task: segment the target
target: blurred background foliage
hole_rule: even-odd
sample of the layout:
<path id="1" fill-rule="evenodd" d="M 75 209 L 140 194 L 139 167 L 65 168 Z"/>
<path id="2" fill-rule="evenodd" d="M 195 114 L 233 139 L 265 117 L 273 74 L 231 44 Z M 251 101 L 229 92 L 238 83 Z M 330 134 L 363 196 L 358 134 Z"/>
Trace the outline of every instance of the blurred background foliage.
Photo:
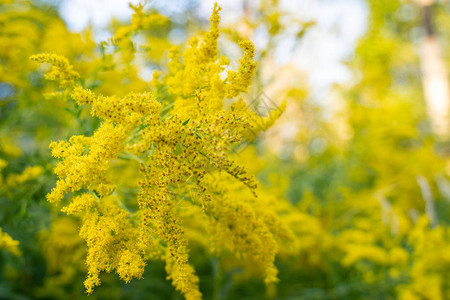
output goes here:
<path id="1" fill-rule="evenodd" d="M 307 75 L 288 65 L 277 64 L 276 47 L 287 31 L 296 28 L 295 37 L 299 42 L 315 24 L 310 20 L 302 20 L 279 9 L 276 0 L 244 2 L 242 19 L 232 26 L 222 26 L 221 52 L 236 53 L 230 42 L 254 38 L 256 31 L 265 30 L 269 40 L 258 52 L 258 69 L 252 89 L 245 98 L 249 104 L 263 91 L 271 96 L 259 100 L 256 110 L 264 103 L 272 110 L 283 100 L 287 101 L 286 112 L 269 132 L 236 152 L 236 157 L 259 177 L 261 198 L 274 204 L 279 215 L 297 236 L 299 243 L 280 249 L 277 259 L 280 281 L 276 286 L 265 287 L 262 280 L 225 255 L 215 258 L 201 240 L 208 239 L 196 224 L 185 224 L 191 241 L 190 252 L 191 260 L 200 278 L 200 289 L 206 299 L 450 299 L 450 180 L 449 140 L 433 133 L 422 89 L 419 46 L 426 33 L 422 25 L 423 10 L 416 2 L 403 0 L 367 0 L 368 27 L 347 64 L 355 79 L 350 84 L 332 87 L 332 101 L 324 104 L 316 98 L 306 82 Z M 41 52 L 52 52 L 66 56 L 81 75 L 85 86 L 105 95 L 121 95 L 153 89 L 158 99 L 166 97 L 164 86 L 156 86 L 142 76 L 143 70 L 163 70 L 169 61 L 167 49 L 174 43 L 166 37 L 173 31 L 188 37 L 205 29 L 205 21 L 195 17 L 196 5 L 187 5 L 185 21 L 161 15 L 151 4 L 145 12 L 159 17 L 158 23 L 137 34 L 119 32 L 127 22 L 112 20 L 109 30 L 116 33 L 115 40 L 95 43 L 91 27 L 78 34 L 70 32 L 59 15 L 56 3 L 43 1 L 2 1 L 0 8 L 0 228 L 18 242 L 20 255 L 7 247 L 7 236 L 0 236 L 0 299 L 79 299 L 84 297 L 85 244 L 78 234 L 79 220 L 64 216 L 44 199 L 57 180 L 51 171 L 55 164 L 48 150 L 48 143 L 77 134 L 91 134 L 99 123 L 55 91 L 56 86 L 42 78 L 42 71 L 28 57 Z M 123 284 L 115 274 L 104 274 L 101 285 L 90 299 L 181 299 L 181 295 L 166 281 L 163 263 L 151 261 L 142 279 Z M 445 63 L 450 61 L 449 1 L 438 1 L 431 8 Z M 116 165 L 122 176 L 116 180 L 127 180 L 134 172 Z"/>

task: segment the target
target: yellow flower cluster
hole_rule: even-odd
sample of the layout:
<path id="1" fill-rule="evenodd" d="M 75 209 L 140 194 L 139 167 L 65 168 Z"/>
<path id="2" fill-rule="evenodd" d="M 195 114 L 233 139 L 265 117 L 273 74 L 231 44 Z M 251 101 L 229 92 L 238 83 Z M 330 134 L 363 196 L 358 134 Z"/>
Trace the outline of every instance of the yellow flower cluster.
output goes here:
<path id="1" fill-rule="evenodd" d="M 101 271 L 111 272 L 114 268 L 122 280 L 128 282 L 133 278 L 141 278 L 146 263 L 143 258 L 143 253 L 136 243 L 136 239 L 138 235 L 137 231 L 132 225 L 128 213 L 113 203 L 108 203 L 105 198 L 102 203 L 98 204 L 93 200 L 93 196 L 84 194 L 75 199 L 74 203 L 86 202 L 83 218 L 83 225 L 80 230 L 80 236 L 86 240 L 88 249 L 86 263 L 88 267 L 88 276 L 85 282 L 87 293 L 92 293 L 94 287 L 100 284 L 99 276 Z"/>
<path id="2" fill-rule="evenodd" d="M 36 179 L 43 174 L 44 170 L 42 166 L 29 166 L 24 169 L 22 173 L 18 174 L 8 174 L 5 179 L 1 172 L 0 175 L 0 191 L 4 191 L 6 195 L 10 195 L 10 190 L 22 186 L 25 182 Z M 0 159 L 0 173 L 4 168 L 9 164 L 4 160 Z"/>
<path id="3" fill-rule="evenodd" d="M 47 197 L 50 202 L 59 202 L 68 191 L 75 192 L 85 188 L 96 191 L 101 196 L 110 194 L 115 188 L 105 177 L 109 167 L 110 160 L 117 158 L 123 150 L 124 143 L 129 136 L 132 129 L 139 125 L 151 125 L 159 114 L 160 104 L 153 99 L 150 93 L 138 94 L 132 93 L 121 99 L 114 97 L 95 96 L 91 91 L 75 86 L 71 95 L 80 105 L 88 104 L 92 105 L 91 114 L 105 120 L 96 131 L 92 137 L 74 136 L 67 141 L 53 142 L 50 146 L 53 156 L 61 159 L 54 171 L 60 178 L 56 187 Z"/>
<path id="4" fill-rule="evenodd" d="M 50 64 L 51 68 L 49 72 L 46 73 L 45 78 L 49 80 L 58 80 L 61 88 L 66 88 L 71 87 L 80 76 L 76 71 L 74 71 L 68 60 L 64 57 L 54 54 L 39 54 L 31 56 L 31 59 L 39 63 L 45 63 Z"/>
<path id="5" fill-rule="evenodd" d="M 18 247 L 19 243 L 19 242 L 13 239 L 8 233 L 4 232 L 3 233 L 1 227 L 0 229 L 0 249 L 5 250 L 16 256 L 19 256 L 21 253 Z"/>
<path id="6" fill-rule="evenodd" d="M 200 299 L 199 282 L 194 269 L 189 263 L 188 244 L 183 223 L 185 216 L 179 206 L 179 201 L 186 201 L 200 208 L 210 222 L 211 242 L 232 252 L 238 257 L 249 259 L 261 266 L 267 283 L 277 282 L 274 262 L 278 241 L 287 236 L 292 237 L 292 233 L 276 228 L 280 225 L 275 214 L 260 210 L 256 201 L 257 184 L 246 168 L 236 163 L 229 154 L 233 146 L 246 139 L 246 130 L 259 128 L 258 132 L 271 126 L 284 108 L 266 118 L 260 117 L 246 107 L 242 98 L 227 106 L 227 101 L 248 90 L 256 67 L 254 59 L 255 47 L 249 42 L 241 42 L 244 53 L 237 71 L 227 70 L 228 59 L 219 57 L 217 43 L 219 35 L 219 7 L 215 5 L 211 19 L 211 28 L 201 39 L 194 37 L 183 54 L 179 49 L 171 49 L 169 68 L 167 74 L 156 73 L 151 84 L 153 88 L 168 87 L 164 99 L 157 99 L 149 92 L 128 94 L 122 97 L 98 95 L 76 83 L 77 74 L 64 58 L 51 54 L 41 54 L 31 59 L 52 65 L 49 78 L 58 80 L 80 107 L 89 106 L 93 115 L 103 121 L 92 137 L 73 136 L 68 140 L 51 143 L 52 156 L 60 159 L 54 171 L 60 177 L 55 187 L 47 197 L 50 202 L 59 203 L 69 191 L 74 194 L 69 204 L 62 208 L 62 212 L 82 218 L 81 236 L 87 243 L 87 258 L 88 276 L 85 282 L 87 292 L 92 293 L 94 287 L 100 284 L 100 272 L 115 270 L 126 283 L 133 278 L 141 278 L 146 264 L 145 257 L 156 257 L 166 261 L 166 270 L 175 287 L 188 299 Z M 135 200 L 139 209 L 131 214 L 125 204 L 119 200 L 120 194 L 109 177 L 111 166 L 118 159 L 137 161 L 140 165 L 140 192 Z M 116 34 L 116 40 L 151 24 L 156 20 L 145 18 L 139 5 L 135 10 L 131 27 Z M 219 180 L 225 180 L 227 184 L 217 185 Z"/>
<path id="7" fill-rule="evenodd" d="M 83 239 L 78 235 L 79 227 L 79 223 L 73 218 L 65 216 L 60 216 L 53 220 L 48 230 L 44 230 L 39 233 L 39 237 L 41 248 L 46 264 L 47 275 L 44 279 L 44 285 L 36 290 L 39 298 L 45 298 L 52 297 L 60 299 L 67 299 L 67 292 L 66 287 L 74 282 L 77 277 L 81 275 L 81 271 L 85 272 L 85 268 L 83 268 L 83 263 L 86 253 Z M 78 289 L 76 286 L 74 289 Z"/>
<path id="8" fill-rule="evenodd" d="M 122 149 L 121 144 L 126 137 L 125 133 L 122 127 L 116 126 L 109 122 L 104 122 L 98 129 L 93 136 L 89 138 L 82 136 L 72 136 L 69 141 L 52 142 L 50 146 L 53 156 L 62 159 L 58 164 L 54 170 L 60 179 L 51 193 L 47 195 L 47 199 L 51 202 L 56 203 L 63 199 L 64 196 L 68 191 L 75 192 L 85 188 L 96 191 L 100 195 L 109 195 L 115 187 L 104 178 L 109 166 L 109 160 L 116 158 Z"/>
<path id="9" fill-rule="evenodd" d="M 20 185 L 30 180 L 32 180 L 37 178 L 42 174 L 43 174 L 44 170 L 42 166 L 29 166 L 31 167 L 26 167 L 24 171 L 20 174 L 10 174 L 6 179 L 6 185 L 10 187 L 12 187 Z"/>
<path id="10" fill-rule="evenodd" d="M 133 9 L 134 13 L 131 20 L 131 24 L 119 27 L 110 43 L 121 49 L 121 63 L 130 63 L 135 55 L 136 47 L 133 42 L 132 37 L 142 30 L 156 30 L 165 26 L 169 23 L 169 19 L 166 17 L 155 12 L 148 14 L 144 13 L 142 4 L 134 5 L 130 4 L 130 7 Z M 160 39 L 154 39 L 149 46 L 142 46 L 141 48 L 148 51 L 152 49 L 153 43 L 157 43 L 163 41 Z"/>
<path id="11" fill-rule="evenodd" d="M 300 242 L 294 252 L 283 254 L 284 263 L 289 262 L 288 257 L 295 253 L 294 258 L 299 266 L 297 271 L 322 269 L 326 270 L 331 262 L 341 265 L 350 275 L 355 269 L 365 284 L 372 285 L 377 285 L 381 282 L 392 282 L 396 294 L 399 299 L 447 299 L 449 294 L 446 279 L 450 264 L 449 246 L 450 232 L 445 225 L 432 227 L 427 216 L 423 215 L 413 222 L 408 218 L 403 217 L 399 209 L 392 213 L 399 223 L 389 223 L 382 220 L 383 211 L 375 197 L 366 194 L 360 199 L 355 193 L 344 204 L 340 202 L 339 206 L 348 205 L 347 211 L 359 211 L 351 216 L 351 221 L 344 221 L 340 218 L 329 223 L 330 216 L 324 212 L 323 220 L 317 216 L 302 215 L 305 207 L 319 205 L 315 202 L 307 204 L 310 200 L 306 196 L 297 207 L 290 207 L 282 220 L 288 223 L 294 231 Z M 392 232 L 392 225 L 400 228 Z M 352 222 L 352 227 L 347 227 L 346 222 Z M 333 228 L 336 233 L 331 233 L 329 228 Z M 332 207 L 332 212 L 337 209 Z"/>
<path id="12" fill-rule="evenodd" d="M 208 177 L 208 190 L 213 194 L 211 201 L 207 205 L 206 212 L 209 217 L 209 234 L 213 244 L 213 250 L 220 253 L 222 248 L 234 253 L 240 258 L 252 263 L 255 269 L 259 269 L 263 272 L 266 284 L 277 282 L 277 270 L 274 264 L 275 256 L 278 251 L 277 236 L 276 232 L 278 223 L 271 224 L 273 215 L 267 209 L 257 209 L 262 204 L 255 201 L 248 201 L 254 198 L 251 194 L 244 190 L 239 186 L 234 185 L 229 176 L 224 176 L 220 174 Z M 286 236 L 293 235 L 288 230 Z"/>
<path id="13" fill-rule="evenodd" d="M 439 226 L 434 228 L 430 228 L 430 222 L 426 216 L 421 216 L 408 236 L 408 244 L 413 250 L 410 257 L 412 263 L 408 266 L 411 279 L 411 283 L 398 286 L 399 295 L 399 299 L 405 300 L 408 299 L 433 299 L 440 300 L 447 299 L 449 294 L 446 275 L 450 267 L 450 231 L 447 227 Z"/>
<path id="14" fill-rule="evenodd" d="M 0 150 L 7 156 L 18 157 L 22 155 L 22 150 L 18 147 L 10 142 L 8 139 L 4 137 L 0 139 L 1 144 L 0 145 Z M 0 163 L 0 167 L 2 167 L 2 163 Z M 7 164 L 8 163 L 4 161 L 4 163 L 6 163 Z"/>

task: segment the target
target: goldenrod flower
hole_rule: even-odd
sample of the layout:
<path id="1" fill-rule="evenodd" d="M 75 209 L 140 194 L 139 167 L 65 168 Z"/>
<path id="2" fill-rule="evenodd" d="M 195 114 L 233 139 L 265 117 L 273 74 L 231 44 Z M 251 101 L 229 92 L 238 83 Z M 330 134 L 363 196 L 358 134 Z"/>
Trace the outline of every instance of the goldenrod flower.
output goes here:
<path id="1" fill-rule="evenodd" d="M 19 243 L 19 242 L 13 239 L 8 233 L 4 232 L 3 233 L 1 227 L 0 230 L 0 249 L 5 250 L 16 256 L 22 255 L 18 247 Z"/>
<path id="2" fill-rule="evenodd" d="M 177 198 L 182 197 L 201 208 L 211 223 L 212 242 L 219 244 L 219 240 L 229 241 L 222 245 L 241 257 L 246 257 L 258 263 L 264 271 L 267 284 L 278 281 L 274 260 L 278 249 L 274 226 L 277 222 L 274 214 L 262 213 L 252 204 L 256 196 L 257 183 L 247 169 L 234 161 L 229 153 L 233 146 L 248 138 L 245 133 L 259 122 L 259 131 L 268 129 L 284 109 L 266 119 L 258 116 L 247 108 L 242 100 L 237 100 L 228 108 L 225 103 L 248 89 L 256 69 L 255 48 L 251 42 L 246 41 L 239 43 L 244 52 L 237 71 L 227 70 L 229 59 L 219 56 L 217 41 L 219 34 L 219 8 L 216 3 L 212 13 L 210 30 L 200 38 L 192 38 L 187 49 L 182 52 L 177 48 L 171 48 L 168 71 L 164 75 L 156 72 L 151 84 L 157 96 L 159 87 L 167 87 L 164 99 L 155 98 L 153 92 L 131 93 L 120 97 L 99 95 L 77 83 L 78 75 L 65 58 L 49 54 L 35 55 L 31 59 L 52 65 L 48 78 L 60 80 L 60 85 L 80 107 L 89 106 L 92 115 L 103 121 L 92 136 L 73 136 L 68 140 L 50 143 L 51 154 L 60 160 L 54 171 L 59 177 L 55 188 L 46 197 L 51 202 L 58 203 L 70 192 L 74 194 L 68 205 L 62 208 L 63 212 L 81 217 L 83 224 L 79 234 L 87 243 L 87 259 L 88 275 L 85 283 L 86 291 L 91 294 L 94 287 L 100 284 L 100 272 L 116 271 L 126 283 L 133 278 L 141 278 L 146 264 L 144 257 L 157 257 L 166 261 L 166 270 L 175 287 L 188 299 L 200 299 L 199 282 L 194 269 L 189 263 L 188 244 Z M 135 161 L 140 165 L 140 191 L 136 200 L 139 210 L 131 214 L 119 199 L 115 183 L 108 178 L 112 162 L 120 159 Z M 133 52 L 132 45 L 124 46 L 133 34 L 146 27 L 164 21 L 160 16 L 145 16 L 141 6 L 136 6 L 131 25 L 116 32 L 114 39 L 129 61 Z M 225 180 L 231 184 L 218 186 L 211 180 L 211 174 L 227 174 Z M 248 190 L 240 197 L 234 192 L 233 181 Z M 226 194 L 231 191 L 231 195 L 218 197 L 217 193 Z M 227 73 L 226 80 L 220 79 L 223 72 Z M 279 234 L 289 235 L 281 230 Z"/>

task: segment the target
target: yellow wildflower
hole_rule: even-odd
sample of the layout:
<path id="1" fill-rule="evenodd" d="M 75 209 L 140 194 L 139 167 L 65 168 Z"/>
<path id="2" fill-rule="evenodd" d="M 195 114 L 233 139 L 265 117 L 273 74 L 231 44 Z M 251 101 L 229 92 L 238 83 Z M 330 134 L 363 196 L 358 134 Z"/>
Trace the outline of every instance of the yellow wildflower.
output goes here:
<path id="1" fill-rule="evenodd" d="M 98 95 L 76 83 L 77 74 L 65 58 L 46 54 L 31 57 L 36 61 L 49 63 L 53 66 L 47 78 L 60 80 L 60 85 L 79 106 L 89 106 L 91 115 L 103 121 L 91 137 L 73 136 L 68 140 L 50 143 L 51 154 L 59 160 L 54 172 L 59 176 L 56 186 L 47 197 L 50 202 L 59 203 L 69 191 L 75 194 L 61 211 L 82 218 L 81 236 L 87 243 L 87 263 L 88 275 L 84 285 L 89 294 L 100 282 L 100 271 L 115 271 L 126 283 L 133 278 L 141 278 L 146 263 L 143 257 L 158 257 L 166 262 L 166 271 L 174 286 L 188 299 L 200 299 L 199 280 L 189 262 L 188 244 L 178 203 L 178 198 L 187 199 L 210 218 L 213 241 L 228 240 L 224 246 L 240 257 L 248 258 L 257 263 L 265 274 L 265 282 L 270 283 L 277 281 L 274 259 L 278 249 L 277 242 L 281 236 L 292 238 L 292 233 L 275 227 L 280 224 L 272 213 L 260 213 L 255 203 L 257 184 L 246 168 L 233 160 L 230 154 L 231 148 L 246 139 L 245 131 L 255 126 L 255 115 L 241 102 L 232 99 L 248 89 L 256 67 L 254 46 L 249 42 L 239 43 L 245 52 L 237 71 L 226 70 L 229 60 L 219 56 L 217 42 L 219 35 L 219 8 L 216 3 L 212 13 L 210 30 L 200 39 L 195 37 L 190 40 L 188 48 L 182 52 L 177 48 L 171 49 L 168 73 L 156 73 L 151 83 L 157 97 L 164 95 L 164 99 L 156 99 L 152 92 L 130 93 L 124 96 Z M 120 194 L 108 176 L 113 162 L 118 159 L 133 160 L 140 164 L 141 177 L 139 181 L 140 192 L 135 200 L 139 208 L 132 215 L 119 199 Z M 159 16 L 145 16 L 141 6 L 136 6 L 131 25 L 116 32 L 115 43 L 128 43 L 128 46 L 119 46 L 126 60 L 130 60 L 133 51 L 130 37 L 139 30 L 163 21 Z M 210 174 L 227 174 L 227 180 L 238 183 L 239 188 L 227 197 L 217 197 L 218 193 L 225 193 L 230 186 L 217 186 L 211 182 Z M 281 113 L 283 109 L 267 118 L 256 118 L 261 123 L 259 131 L 267 129 Z M 244 197 L 234 198 L 243 186 L 247 191 Z M 227 74 L 226 80 L 220 79 L 223 72 Z M 231 98 L 235 104 L 227 106 Z M 162 87 L 166 87 L 164 94 L 160 92 Z M 224 238 L 227 233 L 232 238 Z"/>
<path id="2" fill-rule="evenodd" d="M 51 67 L 50 71 L 46 73 L 46 79 L 59 81 L 60 88 L 67 88 L 73 85 L 77 79 L 81 76 L 75 71 L 74 71 L 72 66 L 66 58 L 55 54 L 44 53 L 31 56 L 30 58 L 35 61 L 39 63 L 48 63 Z"/>
<path id="3" fill-rule="evenodd" d="M 0 227 L 0 249 L 3 249 L 7 251 L 16 256 L 22 255 L 18 247 L 19 243 L 19 242 L 13 239 L 10 235 L 5 232 L 2 232 L 2 230 Z"/>

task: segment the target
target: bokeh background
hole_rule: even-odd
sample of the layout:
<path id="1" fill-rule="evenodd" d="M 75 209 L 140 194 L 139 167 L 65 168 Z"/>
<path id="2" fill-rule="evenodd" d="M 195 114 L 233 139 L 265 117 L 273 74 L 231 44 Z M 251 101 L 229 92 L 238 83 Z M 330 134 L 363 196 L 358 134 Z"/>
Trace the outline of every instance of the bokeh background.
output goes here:
<path id="1" fill-rule="evenodd" d="M 258 69 L 251 89 L 242 98 L 259 113 L 275 110 L 286 100 L 286 110 L 274 126 L 234 154 L 257 175 L 263 196 L 273 200 L 277 212 L 296 235 L 298 244 L 280 248 L 276 263 L 280 280 L 276 286 L 266 287 L 263 281 L 228 257 L 212 255 L 202 242 L 208 236 L 192 237 L 191 260 L 200 278 L 200 289 L 206 299 L 450 299 L 450 142 L 450 95 L 448 81 L 450 57 L 450 0 L 348 0 L 242 1 L 222 1 L 220 51 L 231 59 L 231 67 L 237 67 L 241 53 L 235 41 L 248 39 L 254 42 L 257 52 Z M 164 15 L 168 21 L 132 39 L 136 54 L 117 56 L 115 48 L 107 43 L 119 27 L 130 22 L 132 11 L 126 0 L 2 1 L 0 8 L 0 228 L 20 243 L 17 253 L 5 237 L 0 242 L 0 299 L 84 299 L 85 244 L 78 234 L 79 220 L 64 216 L 44 198 L 57 181 L 52 169 L 56 163 L 47 147 L 51 141 L 64 139 L 76 134 L 90 134 L 100 121 L 88 118 L 53 91 L 57 88 L 42 78 L 43 69 L 28 59 L 34 53 L 53 52 L 66 56 L 85 79 L 84 85 L 106 95 L 149 90 L 154 70 L 166 70 L 170 45 L 185 46 L 189 38 L 207 30 L 213 1 L 144 1 L 147 12 Z M 115 274 L 106 274 L 91 299 L 183 299 L 166 279 L 163 262 L 151 261 L 142 279 L 123 284 Z M 120 67 L 108 69 L 109 58 Z"/>

